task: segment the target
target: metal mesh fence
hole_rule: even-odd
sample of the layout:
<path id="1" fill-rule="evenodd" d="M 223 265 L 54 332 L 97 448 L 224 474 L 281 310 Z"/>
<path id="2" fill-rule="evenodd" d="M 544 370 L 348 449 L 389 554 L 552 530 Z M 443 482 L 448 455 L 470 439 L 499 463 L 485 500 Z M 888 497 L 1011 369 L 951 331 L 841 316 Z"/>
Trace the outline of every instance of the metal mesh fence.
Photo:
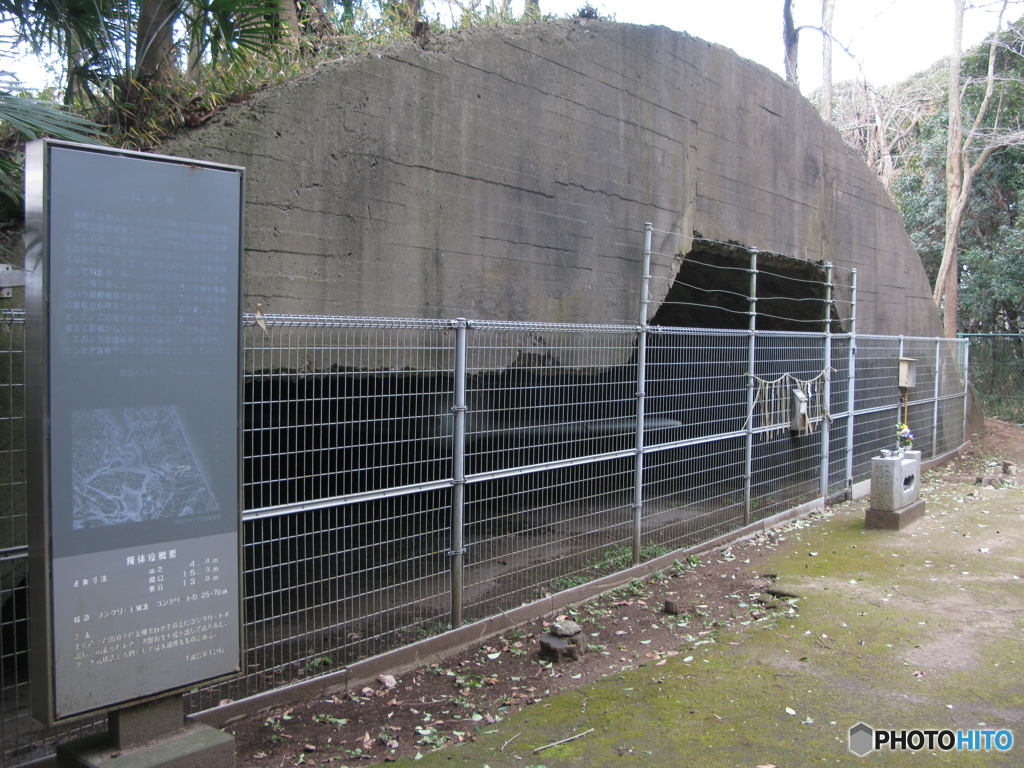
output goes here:
<path id="1" fill-rule="evenodd" d="M 636 329 L 610 327 L 595 333 L 590 328 L 570 326 L 519 326 L 497 323 L 475 323 L 467 343 L 466 506 L 466 560 L 464 606 L 468 619 L 481 618 L 519 605 L 542 594 L 591 580 L 606 550 L 629 540 L 631 467 L 628 456 L 636 435 Z"/>
<path id="2" fill-rule="evenodd" d="M 832 382 L 830 394 L 830 432 L 828 444 L 828 479 L 826 491 L 828 501 L 845 496 L 853 476 L 852 472 L 853 426 L 854 418 L 852 410 L 853 400 L 852 356 L 855 348 L 850 335 L 833 335 L 829 340 L 831 345 L 830 362 L 832 370 Z"/>
<path id="3" fill-rule="evenodd" d="M 653 556 L 677 549 L 697 545 L 743 526 L 745 517 L 744 476 L 744 438 L 736 436 L 698 442 L 653 453 L 645 457 L 644 482 L 643 552 Z"/>
<path id="4" fill-rule="evenodd" d="M 334 499 L 399 487 L 418 486 L 449 477 L 454 333 L 450 323 L 374 320 L 358 322 L 337 318 L 274 317 L 246 327 L 245 416 L 245 509 L 250 512 L 324 506 Z"/>
<path id="5" fill-rule="evenodd" d="M 24 312 L 20 310 L 0 310 L 0 463 L 0 697 L 2 701 L 2 757 L 0 764 L 14 766 L 29 762 L 51 753 L 55 744 L 89 735 L 105 728 L 106 718 L 84 718 L 66 722 L 55 728 L 45 728 L 30 717 L 31 704 L 28 590 L 26 504 L 26 416 L 24 404 Z"/>
<path id="6" fill-rule="evenodd" d="M 870 460 L 883 449 L 889 449 L 895 446 L 894 427 L 901 418 L 902 399 L 898 383 L 898 361 L 901 356 L 901 339 L 896 337 L 856 336 L 855 383 L 854 401 L 857 416 L 855 421 L 852 476 L 854 481 L 866 480 L 870 475 Z"/>
<path id="7" fill-rule="evenodd" d="M 758 405 L 767 405 L 766 412 L 782 413 L 782 418 L 775 418 L 756 438 L 754 444 L 751 485 L 756 509 L 755 519 L 762 519 L 811 500 L 820 495 L 821 443 L 823 423 L 829 413 L 822 407 L 825 387 L 826 366 L 823 335 L 772 332 L 756 335 L 755 375 L 759 383 Z M 798 432 L 791 429 L 794 391 L 801 391 L 807 399 L 807 428 Z M 765 381 L 774 384 L 769 388 L 764 387 Z"/>
<path id="8" fill-rule="evenodd" d="M 743 332 L 658 328 L 649 337 L 645 374 L 647 440 L 643 471 L 642 555 L 649 557 L 706 541 L 743 525 L 745 511 L 745 433 L 747 421 L 749 334 Z"/>
<path id="9" fill-rule="evenodd" d="M 229 682 L 192 693 L 188 705 L 199 710 L 335 671 L 353 662 L 629 567 L 639 561 L 700 544 L 808 501 L 836 498 L 870 473 L 870 457 L 895 446 L 894 423 L 907 414 L 927 459 L 962 443 L 964 391 L 962 343 L 804 333 L 313 317 L 245 317 L 244 422 L 244 673 Z M 96 717 L 45 730 L 30 720 L 25 566 L 24 439 L 21 314 L 5 314 L 0 393 L 1 455 L 0 645 L 4 764 L 16 766 L 52 751 L 54 742 L 104 728 Z M 917 357 L 918 383 L 904 403 L 897 379 L 899 357 Z M 804 401 L 806 424 L 793 431 L 793 403 Z"/>
<path id="10" fill-rule="evenodd" d="M 969 341 L 970 368 L 971 380 L 986 414 L 1013 423 L 1024 423 L 1024 335 L 1012 334 L 968 334 L 963 336 Z"/>

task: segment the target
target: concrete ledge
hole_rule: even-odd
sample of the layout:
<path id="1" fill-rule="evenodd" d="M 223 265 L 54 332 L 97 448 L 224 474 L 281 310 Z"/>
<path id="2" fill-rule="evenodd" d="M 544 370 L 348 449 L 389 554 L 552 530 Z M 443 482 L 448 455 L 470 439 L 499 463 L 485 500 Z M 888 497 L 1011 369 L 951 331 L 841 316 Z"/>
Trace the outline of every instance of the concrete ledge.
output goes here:
<path id="1" fill-rule="evenodd" d="M 921 467 L 922 471 L 926 471 L 943 464 L 953 459 L 962 457 L 970 452 L 972 448 L 972 441 L 968 440 L 956 449 L 940 456 L 922 462 Z"/>
<path id="2" fill-rule="evenodd" d="M 925 500 L 919 500 L 911 504 L 893 511 L 878 510 L 870 508 L 866 511 L 865 526 L 868 529 L 893 530 L 900 530 L 910 525 L 924 515 L 926 504 Z"/>
<path id="3" fill-rule="evenodd" d="M 57 747 L 57 768 L 180 768 L 231 768 L 235 767 L 235 741 L 232 735 L 202 723 L 189 721 L 184 728 L 175 735 L 131 750 L 122 751 L 113 744 L 108 734 L 98 735 Z"/>

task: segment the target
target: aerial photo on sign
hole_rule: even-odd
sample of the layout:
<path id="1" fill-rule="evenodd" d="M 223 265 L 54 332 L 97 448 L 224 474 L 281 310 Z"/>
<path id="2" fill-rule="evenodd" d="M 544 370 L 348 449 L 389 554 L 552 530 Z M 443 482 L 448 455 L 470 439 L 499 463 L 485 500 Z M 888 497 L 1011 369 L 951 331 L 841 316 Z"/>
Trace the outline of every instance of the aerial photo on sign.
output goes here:
<path id="1" fill-rule="evenodd" d="M 77 410 L 73 415 L 73 525 L 76 529 L 168 518 L 202 515 L 218 512 L 219 506 L 201 471 L 175 406 L 164 405 L 109 409 Z"/>

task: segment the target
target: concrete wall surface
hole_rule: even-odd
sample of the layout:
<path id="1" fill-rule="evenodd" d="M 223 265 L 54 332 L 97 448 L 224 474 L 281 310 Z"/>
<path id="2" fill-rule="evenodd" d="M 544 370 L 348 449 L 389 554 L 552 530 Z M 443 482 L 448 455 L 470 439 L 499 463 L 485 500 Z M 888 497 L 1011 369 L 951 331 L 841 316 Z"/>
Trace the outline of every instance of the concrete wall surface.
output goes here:
<path id="1" fill-rule="evenodd" d="M 590 20 L 569 20 L 446 33 L 345 58 L 257 95 L 166 145 L 163 152 L 247 167 L 245 308 L 280 313 L 607 323 L 636 323 L 643 222 L 654 223 L 654 311 L 684 263 L 693 235 L 859 270 L 859 332 L 934 336 L 942 333 L 924 272 L 893 203 L 872 172 L 798 92 L 774 74 L 724 48 L 668 29 Z"/>

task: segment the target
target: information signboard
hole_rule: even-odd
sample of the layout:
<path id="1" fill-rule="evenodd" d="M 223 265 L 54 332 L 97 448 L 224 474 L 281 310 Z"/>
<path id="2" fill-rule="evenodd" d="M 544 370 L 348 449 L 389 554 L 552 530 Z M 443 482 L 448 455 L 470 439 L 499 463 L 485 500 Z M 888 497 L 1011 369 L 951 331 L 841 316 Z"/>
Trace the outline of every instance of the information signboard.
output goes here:
<path id="1" fill-rule="evenodd" d="M 29 143 L 26 154 L 26 242 L 27 382 L 34 716 L 46 723 L 183 688 L 239 671 L 240 659 L 240 340 L 242 227 L 244 172 L 240 168 L 47 140 Z"/>

